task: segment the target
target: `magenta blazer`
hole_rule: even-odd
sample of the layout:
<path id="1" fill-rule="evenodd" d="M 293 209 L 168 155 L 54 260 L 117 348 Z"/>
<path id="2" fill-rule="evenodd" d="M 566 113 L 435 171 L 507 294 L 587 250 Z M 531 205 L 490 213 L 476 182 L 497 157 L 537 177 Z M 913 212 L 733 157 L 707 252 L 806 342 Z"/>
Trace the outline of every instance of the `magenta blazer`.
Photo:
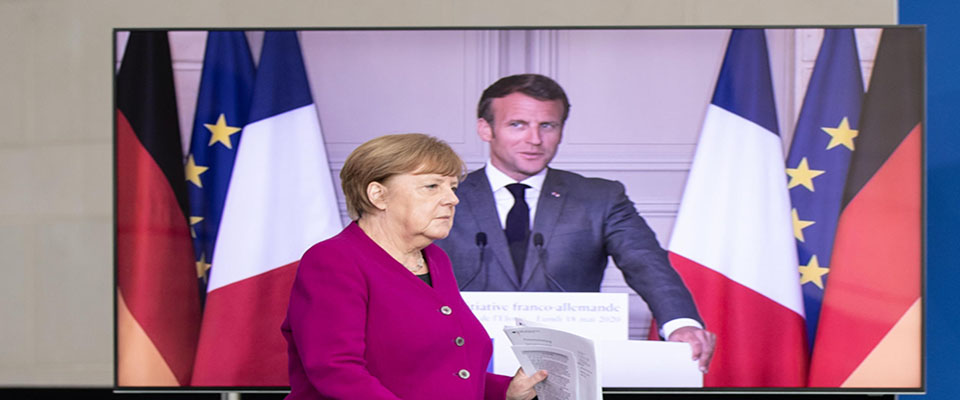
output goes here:
<path id="1" fill-rule="evenodd" d="M 289 369 L 291 392 L 287 399 L 504 399 L 510 377 L 488 373 L 486 369 L 492 353 L 491 339 L 460 296 L 448 257 L 440 248 L 432 244 L 424 250 L 433 285 L 429 286 L 412 274 L 368 237 L 354 221 L 336 236 L 313 246 L 302 256 L 291 294 L 287 316 L 281 329 L 288 343 Z"/>

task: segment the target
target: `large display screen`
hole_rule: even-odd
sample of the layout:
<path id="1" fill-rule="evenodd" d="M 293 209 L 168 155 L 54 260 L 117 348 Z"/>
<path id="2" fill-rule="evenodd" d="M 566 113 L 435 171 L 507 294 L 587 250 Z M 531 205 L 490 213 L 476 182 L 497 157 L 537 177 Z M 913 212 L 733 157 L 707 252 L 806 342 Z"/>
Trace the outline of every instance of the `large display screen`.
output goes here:
<path id="1" fill-rule="evenodd" d="M 782 392 L 907 393 L 924 391 L 924 42 L 922 26 L 828 28 L 585 28 L 487 29 L 115 30 L 115 131 L 116 389 L 121 390 L 287 390 L 287 345 L 280 331 L 298 261 L 306 249 L 350 224 L 338 175 L 348 154 L 361 143 L 386 134 L 420 132 L 446 140 L 473 171 L 486 166 L 492 153 L 478 131 L 477 103 L 485 88 L 504 76 L 532 73 L 551 77 L 563 87 L 571 106 L 551 168 L 618 182 L 692 296 L 705 329 L 717 335 L 716 353 L 700 387 L 681 387 L 640 378 L 603 387 L 604 392 Z M 642 295 L 643 269 L 603 240 L 614 232 L 599 232 L 561 212 L 531 247 L 539 272 L 556 284 L 536 291 L 570 292 L 570 276 L 585 276 L 587 291 L 624 296 L 623 307 L 590 309 L 564 301 L 524 304 L 524 288 L 507 294 L 502 311 L 550 325 L 572 320 L 624 340 L 660 340 L 661 330 Z M 494 229 L 458 245 L 481 265 L 496 255 Z M 574 253 L 592 251 L 590 242 L 613 257 L 597 268 L 571 261 Z M 500 306 L 486 294 L 465 295 L 479 317 Z M 502 290 L 457 277 L 464 291 Z M 490 370 L 508 360 L 496 352 Z M 606 364 L 631 366 L 629 358 Z M 461 202 L 456 216 L 468 215 Z"/>

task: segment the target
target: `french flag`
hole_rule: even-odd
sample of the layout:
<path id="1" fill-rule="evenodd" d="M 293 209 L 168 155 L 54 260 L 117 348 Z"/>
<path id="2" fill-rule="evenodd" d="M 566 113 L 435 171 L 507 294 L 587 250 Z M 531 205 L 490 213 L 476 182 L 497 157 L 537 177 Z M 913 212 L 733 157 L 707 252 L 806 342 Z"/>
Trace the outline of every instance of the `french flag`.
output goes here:
<path id="1" fill-rule="evenodd" d="M 805 385 L 807 362 L 803 301 L 799 284 L 797 251 L 794 238 L 781 138 L 779 134 L 764 30 L 735 28 L 731 35 L 712 101 L 707 112 L 669 246 L 670 260 L 691 290 L 708 330 L 718 334 L 716 352 L 703 384 L 714 387 L 785 387 Z"/>
<path id="2" fill-rule="evenodd" d="M 286 344 L 280 332 L 280 326 L 285 314 L 298 261 L 308 247 L 339 232 L 342 227 L 316 108 L 311 96 L 296 31 L 272 31 L 265 33 L 260 61 L 255 78 L 248 124 L 244 128 L 225 201 L 210 272 L 207 295 L 192 382 L 193 386 L 288 386 Z"/>

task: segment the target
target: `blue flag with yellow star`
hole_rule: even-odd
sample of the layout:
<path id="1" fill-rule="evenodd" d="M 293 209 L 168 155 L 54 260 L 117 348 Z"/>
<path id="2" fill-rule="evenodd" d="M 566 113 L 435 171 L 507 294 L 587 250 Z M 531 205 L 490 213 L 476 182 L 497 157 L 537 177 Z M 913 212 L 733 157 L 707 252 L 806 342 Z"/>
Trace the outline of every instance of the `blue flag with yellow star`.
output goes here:
<path id="1" fill-rule="evenodd" d="M 186 160 L 186 177 L 190 201 L 190 222 L 194 239 L 195 256 L 202 294 L 206 294 L 207 272 L 211 263 L 223 208 L 243 128 L 248 121 L 252 95 L 255 69 L 252 56 L 244 33 L 239 31 L 212 31 L 208 33 L 190 149 Z"/>
<path id="2" fill-rule="evenodd" d="M 825 286 L 829 278 L 829 266 L 846 177 L 852 152 L 856 149 L 855 143 L 863 94 L 863 86 L 854 30 L 850 29 L 825 29 L 824 36 L 801 110 L 786 165 L 792 208 L 793 227 L 798 249 L 800 281 L 804 297 L 808 342 L 813 347 Z"/>

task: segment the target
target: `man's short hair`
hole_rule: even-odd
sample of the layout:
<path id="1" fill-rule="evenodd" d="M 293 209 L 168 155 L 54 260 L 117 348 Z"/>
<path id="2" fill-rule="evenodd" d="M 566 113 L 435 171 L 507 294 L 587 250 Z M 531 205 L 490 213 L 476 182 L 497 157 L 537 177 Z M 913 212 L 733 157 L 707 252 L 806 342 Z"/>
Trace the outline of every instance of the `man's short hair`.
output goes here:
<path id="1" fill-rule="evenodd" d="M 341 186 L 345 197 L 348 214 L 352 220 L 357 220 L 365 213 L 372 212 L 375 208 L 368 198 L 366 190 L 368 185 L 373 182 L 383 182 L 392 176 L 406 173 L 415 174 L 438 174 L 462 179 L 465 173 L 465 165 L 463 161 L 447 143 L 437 138 L 423 134 L 413 133 L 381 136 L 360 145 L 347 157 L 340 172 Z"/>
<path id="2" fill-rule="evenodd" d="M 503 77 L 484 90 L 478 104 L 478 118 L 482 118 L 493 126 L 493 113 L 491 105 L 494 99 L 501 98 L 514 93 L 521 93 L 541 101 L 547 101 L 560 100 L 563 105 L 563 118 L 561 122 L 565 122 L 569 114 L 570 104 L 564 91 L 558 83 L 549 77 L 537 74 L 520 74 Z"/>

